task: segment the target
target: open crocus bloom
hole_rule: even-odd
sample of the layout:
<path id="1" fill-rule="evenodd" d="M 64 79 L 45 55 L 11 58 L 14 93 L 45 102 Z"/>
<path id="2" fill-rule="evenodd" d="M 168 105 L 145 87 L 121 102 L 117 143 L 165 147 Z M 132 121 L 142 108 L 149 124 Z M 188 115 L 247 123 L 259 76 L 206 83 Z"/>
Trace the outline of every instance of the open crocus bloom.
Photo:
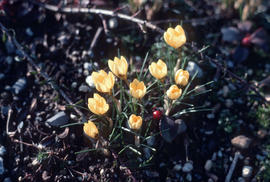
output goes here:
<path id="1" fill-rule="evenodd" d="M 96 126 L 93 122 L 89 120 L 88 123 L 84 123 L 83 130 L 86 135 L 94 139 L 97 139 L 98 137 L 99 132 Z"/>
<path id="2" fill-rule="evenodd" d="M 181 69 L 179 69 L 175 74 L 175 81 L 177 85 L 179 85 L 186 86 L 188 82 L 189 78 L 189 72 L 185 70 Z"/>
<path id="3" fill-rule="evenodd" d="M 93 98 L 88 98 L 88 107 L 92 113 L 96 114 L 97 115 L 102 115 L 106 113 L 108 111 L 109 107 L 109 106 L 104 98 L 99 95 L 100 94 L 95 93 Z"/>
<path id="4" fill-rule="evenodd" d="M 126 60 L 122 55 L 120 58 L 120 59 L 116 57 L 115 56 L 114 61 L 110 60 L 108 61 L 108 65 L 110 69 L 114 74 L 115 75 L 121 79 L 125 79 L 127 78 L 128 64 Z"/>
<path id="5" fill-rule="evenodd" d="M 182 89 L 177 87 L 177 85 L 172 85 L 166 93 L 168 97 L 172 100 L 176 100 L 177 99 L 181 96 L 182 92 Z"/>
<path id="6" fill-rule="evenodd" d="M 130 88 L 130 94 L 135 98 L 140 99 L 145 95 L 146 91 L 146 87 L 143 81 L 140 82 L 136 79 L 134 79 L 133 82 L 131 82 L 129 86 Z"/>
<path id="7" fill-rule="evenodd" d="M 95 86 L 98 91 L 104 93 L 110 93 L 114 85 L 115 80 L 112 72 L 109 72 L 108 74 L 103 70 L 98 71 L 100 72 L 92 72 L 91 76 Z"/>
<path id="8" fill-rule="evenodd" d="M 166 32 L 164 34 L 164 39 L 166 43 L 176 49 L 180 47 L 184 44 L 185 44 L 186 40 L 185 32 L 184 32 L 183 28 L 179 25 L 177 25 L 174 29 L 172 28 L 168 28 Z"/>
<path id="9" fill-rule="evenodd" d="M 129 118 L 128 123 L 130 128 L 134 130 L 139 130 L 141 128 L 142 124 L 142 120 L 141 116 L 137 116 L 134 114 L 132 114 Z"/>
<path id="10" fill-rule="evenodd" d="M 152 62 L 150 66 L 149 65 L 149 70 L 152 76 L 156 77 L 155 78 L 160 80 L 164 78 L 167 74 L 167 65 L 160 59 L 159 58 L 158 62 L 154 63 L 156 62 Z"/>

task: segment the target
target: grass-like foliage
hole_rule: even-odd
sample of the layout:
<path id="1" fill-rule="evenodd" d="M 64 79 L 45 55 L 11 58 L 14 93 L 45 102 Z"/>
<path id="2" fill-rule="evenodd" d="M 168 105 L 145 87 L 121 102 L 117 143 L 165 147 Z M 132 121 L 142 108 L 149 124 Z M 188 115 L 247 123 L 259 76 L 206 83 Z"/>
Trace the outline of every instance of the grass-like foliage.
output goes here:
<path id="1" fill-rule="evenodd" d="M 162 42 L 156 43 L 151 50 L 146 55 L 142 64 L 140 67 L 128 63 L 127 59 L 123 56 L 119 55 L 112 60 L 108 60 L 108 66 L 110 71 L 101 70 L 92 72 L 91 76 L 97 91 L 88 100 L 88 108 L 93 114 L 84 125 L 83 129 L 85 137 L 93 143 L 92 148 L 82 150 L 76 153 L 95 151 L 105 152 L 112 150 L 117 151 L 119 155 L 126 155 L 131 159 L 130 164 L 135 167 L 144 167 L 150 165 L 156 150 L 155 138 L 162 136 L 165 141 L 170 142 L 178 135 L 177 130 L 176 120 L 181 118 L 183 114 L 210 110 L 201 106 L 197 107 L 190 103 L 187 103 L 189 98 L 194 97 L 208 92 L 212 90 L 198 91 L 203 87 L 212 83 L 211 82 L 192 88 L 194 79 L 195 81 L 198 72 L 192 75 L 184 68 L 189 57 L 182 53 L 182 47 L 186 41 L 184 30 L 179 25 L 174 28 L 169 28 L 164 34 L 164 39 L 166 43 Z"/>

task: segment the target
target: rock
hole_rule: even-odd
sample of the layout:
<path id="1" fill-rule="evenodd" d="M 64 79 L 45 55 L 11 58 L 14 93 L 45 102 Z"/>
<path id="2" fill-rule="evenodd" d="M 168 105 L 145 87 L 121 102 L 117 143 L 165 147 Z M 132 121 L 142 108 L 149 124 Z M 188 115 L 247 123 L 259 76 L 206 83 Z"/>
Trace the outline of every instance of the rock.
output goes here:
<path id="1" fill-rule="evenodd" d="M 8 115 L 9 107 L 7 106 L 1 106 L 1 113 L 6 116 Z"/>
<path id="2" fill-rule="evenodd" d="M 78 82 L 72 82 L 71 86 L 72 88 L 76 88 L 78 84 L 76 83 Z"/>
<path id="3" fill-rule="evenodd" d="M 60 112 L 54 115 L 54 116 L 50 118 L 46 121 L 49 125 L 59 127 L 57 126 L 61 126 L 64 125 L 68 123 L 69 118 L 66 114 L 66 113 L 62 111 L 63 112 Z"/>
<path id="4" fill-rule="evenodd" d="M 110 17 L 108 24 L 110 29 L 114 29 L 118 27 L 118 22 L 117 18 L 113 18 L 115 17 L 111 18 Z"/>
<path id="5" fill-rule="evenodd" d="M 5 178 L 3 182 L 12 182 L 12 180 L 8 177 L 6 178 Z"/>
<path id="6" fill-rule="evenodd" d="M 244 166 L 242 170 L 242 177 L 247 178 L 251 177 L 253 169 L 251 166 Z"/>
<path id="7" fill-rule="evenodd" d="M 192 162 L 188 162 L 186 163 L 185 163 L 182 169 L 183 172 L 187 173 L 192 171 L 193 170 L 193 166 Z"/>
<path id="8" fill-rule="evenodd" d="M 18 95 L 19 94 L 26 88 L 27 82 L 26 78 L 19 78 L 14 84 L 12 87 L 12 92 L 13 90 L 14 94 Z"/>
<path id="9" fill-rule="evenodd" d="M 187 174 L 186 179 L 188 181 L 192 181 L 192 175 L 191 174 Z"/>
<path id="10" fill-rule="evenodd" d="M 223 85 L 222 91 L 223 97 L 227 97 L 229 93 L 229 88 L 226 84 L 224 87 Z"/>
<path id="11" fill-rule="evenodd" d="M 0 149 L 0 156 L 4 156 L 6 152 L 6 150 L 4 146 L 1 146 Z"/>
<path id="12" fill-rule="evenodd" d="M 240 182 L 245 182 L 245 179 L 243 177 L 239 177 L 237 181 Z"/>
<path id="13" fill-rule="evenodd" d="M 88 85 L 89 87 L 94 88 L 95 88 L 94 81 L 93 83 L 92 76 L 90 75 L 86 77 L 85 81 Z"/>
<path id="14" fill-rule="evenodd" d="M 33 31 L 31 30 L 32 29 L 28 27 L 25 32 L 26 32 L 27 35 L 31 37 L 34 35 Z"/>
<path id="15" fill-rule="evenodd" d="M 5 78 L 5 74 L 1 73 L 0 74 L 0 81 L 4 79 Z"/>
<path id="16" fill-rule="evenodd" d="M 252 141 L 250 138 L 243 135 L 238 135 L 240 136 L 234 137 L 231 141 L 231 142 L 233 146 L 238 148 L 241 149 L 248 149 Z"/>
<path id="17" fill-rule="evenodd" d="M 215 114 L 211 113 L 209 113 L 208 115 L 207 113 L 207 118 L 210 119 L 214 119 L 215 118 Z"/>
<path id="18" fill-rule="evenodd" d="M 93 69 L 93 67 L 91 63 L 85 62 L 83 65 L 83 67 L 85 70 L 92 71 Z"/>
<path id="19" fill-rule="evenodd" d="M 0 156 L 0 175 L 3 175 L 5 171 L 3 160 L 2 156 L 1 158 Z"/>
<path id="20" fill-rule="evenodd" d="M 264 139 L 267 135 L 268 134 L 267 130 L 263 129 L 260 129 L 257 133 L 257 134 L 260 139 Z"/>
<path id="21" fill-rule="evenodd" d="M 174 171 L 180 171 L 182 169 L 182 165 L 180 164 L 176 164 L 173 168 Z"/>
<path id="22" fill-rule="evenodd" d="M 84 93 L 90 92 L 90 88 L 87 86 L 83 84 L 79 87 L 79 91 L 81 92 L 85 92 Z"/>
<path id="23" fill-rule="evenodd" d="M 184 133 L 186 131 L 187 127 L 184 121 L 180 119 L 176 119 L 178 120 L 175 120 L 175 122 L 178 126 L 178 128 L 177 133 L 180 134 Z"/>
<path id="24" fill-rule="evenodd" d="M 212 160 L 207 160 L 205 164 L 204 168 L 206 171 L 210 171 L 213 165 L 213 164 Z"/>
<path id="25" fill-rule="evenodd" d="M 198 64 L 192 61 L 189 61 L 187 66 L 186 69 L 189 73 L 191 77 L 198 71 L 197 77 L 200 78 L 203 76 L 203 72 L 201 68 L 197 65 Z"/>
<path id="26" fill-rule="evenodd" d="M 226 99 L 225 102 L 226 107 L 229 108 L 233 105 L 233 101 L 230 99 Z"/>

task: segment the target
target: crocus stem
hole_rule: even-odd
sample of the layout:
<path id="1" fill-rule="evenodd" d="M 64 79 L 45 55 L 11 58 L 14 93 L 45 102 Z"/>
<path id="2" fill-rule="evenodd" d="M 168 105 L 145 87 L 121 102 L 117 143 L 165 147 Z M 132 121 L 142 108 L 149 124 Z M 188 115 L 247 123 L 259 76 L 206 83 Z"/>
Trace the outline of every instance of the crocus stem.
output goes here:
<path id="1" fill-rule="evenodd" d="M 169 116 L 172 106 L 171 100 L 166 97 L 165 99 L 167 99 L 167 106 L 165 114 L 167 116 Z"/>
<path id="2" fill-rule="evenodd" d="M 111 118 L 107 116 L 105 117 L 109 123 L 109 126 L 111 130 L 113 126 L 113 122 Z"/>
<path id="3" fill-rule="evenodd" d="M 112 94 L 111 96 L 112 98 L 117 107 L 118 111 L 121 112 L 121 104 L 118 99 L 116 99 Z"/>
<path id="4" fill-rule="evenodd" d="M 135 142 L 135 144 L 138 148 L 140 145 L 140 138 L 138 134 L 135 134 L 134 138 Z"/>
<path id="5" fill-rule="evenodd" d="M 128 78 L 125 78 L 123 79 L 126 84 L 127 84 L 128 88 L 129 88 L 130 83 L 129 82 L 127 79 Z"/>

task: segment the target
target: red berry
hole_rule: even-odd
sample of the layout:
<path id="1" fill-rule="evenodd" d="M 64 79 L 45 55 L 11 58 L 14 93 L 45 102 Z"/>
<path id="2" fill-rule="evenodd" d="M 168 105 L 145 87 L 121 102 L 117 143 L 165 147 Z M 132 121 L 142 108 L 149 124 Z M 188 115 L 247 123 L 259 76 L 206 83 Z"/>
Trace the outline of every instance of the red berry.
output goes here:
<path id="1" fill-rule="evenodd" d="M 157 110 L 153 112 L 153 119 L 158 120 L 161 118 L 162 114 L 162 112 L 158 110 Z"/>
<path id="2" fill-rule="evenodd" d="M 245 46 L 250 46 L 251 44 L 251 37 L 252 36 L 249 35 L 245 36 L 242 40 L 242 44 Z"/>

